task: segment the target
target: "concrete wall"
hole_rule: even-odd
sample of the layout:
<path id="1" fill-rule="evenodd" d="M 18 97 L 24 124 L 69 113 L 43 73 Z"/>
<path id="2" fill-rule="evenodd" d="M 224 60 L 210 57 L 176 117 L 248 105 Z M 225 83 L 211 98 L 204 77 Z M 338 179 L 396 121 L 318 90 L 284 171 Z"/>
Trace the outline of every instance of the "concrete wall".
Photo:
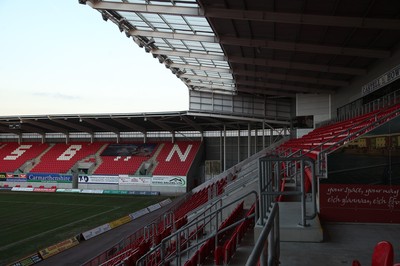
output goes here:
<path id="1" fill-rule="evenodd" d="M 313 127 L 315 128 L 315 124 L 324 121 L 328 120 L 332 118 L 331 109 L 331 94 L 296 94 L 296 116 L 306 116 L 313 115 L 314 123 Z M 311 131 L 313 129 L 297 129 L 297 137 L 301 137 Z"/>

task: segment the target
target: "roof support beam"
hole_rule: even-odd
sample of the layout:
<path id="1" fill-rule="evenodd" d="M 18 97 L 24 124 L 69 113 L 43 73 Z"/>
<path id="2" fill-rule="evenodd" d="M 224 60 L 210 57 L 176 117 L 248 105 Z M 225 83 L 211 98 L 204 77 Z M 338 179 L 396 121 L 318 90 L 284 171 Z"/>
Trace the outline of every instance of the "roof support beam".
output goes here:
<path id="1" fill-rule="evenodd" d="M 210 67 L 196 65 L 186 64 L 173 63 L 169 65 L 171 67 L 183 69 L 191 69 L 195 70 L 206 71 L 222 73 L 232 73 L 232 71 L 228 68 Z"/>
<path id="2" fill-rule="evenodd" d="M 335 73 L 353 75 L 366 75 L 366 69 L 343 67 L 324 65 L 312 64 L 297 62 L 285 61 L 268 59 L 256 58 L 247 58 L 236 56 L 230 56 L 228 61 L 235 63 L 239 63 L 253 65 L 258 65 L 263 66 L 274 67 L 286 69 L 293 69 L 306 70 L 320 72 Z"/>
<path id="3" fill-rule="evenodd" d="M 156 119 L 149 117 L 145 118 L 152 123 L 167 131 L 168 131 L 172 134 L 174 134 L 174 129 L 168 125 L 167 125 L 164 123 Z"/>
<path id="4" fill-rule="evenodd" d="M 155 49 L 151 50 L 152 54 L 160 55 L 158 54 L 170 56 L 175 56 L 200 59 L 207 59 L 212 60 L 225 61 L 227 60 L 225 56 L 206 53 L 201 53 L 181 51 L 172 50 Z"/>
<path id="5" fill-rule="evenodd" d="M 232 79 L 227 79 L 215 77 L 204 76 L 187 74 L 184 74 L 180 75 L 180 78 L 186 78 L 190 80 L 200 80 L 206 82 L 216 82 L 221 83 L 234 84 L 234 80 Z"/>
<path id="6" fill-rule="evenodd" d="M 36 127 L 32 126 L 22 123 L 21 124 L 21 128 L 19 129 L 13 129 L 5 130 L 7 132 L 15 134 L 20 135 L 22 131 L 30 133 L 35 133 L 39 134 L 43 136 L 45 135 L 45 131 L 43 129 Z M 9 123 L 0 122 L 0 124 L 5 124 L 3 125 L 9 126 Z"/>
<path id="7" fill-rule="evenodd" d="M 400 30 L 400 20 L 396 19 L 365 18 L 361 17 L 330 16 L 328 15 L 317 15 L 298 13 L 290 13 L 276 12 L 253 10 L 240 10 L 236 9 L 214 8 L 210 7 L 205 9 L 205 17 L 223 18 L 228 19 L 240 20 L 257 21 L 277 23 L 312 25 L 326 26 L 358 28 L 381 29 L 389 29 Z"/>
<path id="8" fill-rule="evenodd" d="M 224 86 L 211 83 L 207 83 L 193 82 L 189 80 L 184 83 L 189 86 L 199 87 L 203 87 L 211 89 L 218 89 L 226 91 L 232 92 L 236 90 L 235 86 Z"/>
<path id="9" fill-rule="evenodd" d="M 84 121 L 90 124 L 100 128 L 114 133 L 118 135 L 119 135 L 120 132 L 119 131 L 117 128 L 113 127 L 101 122 L 94 120 L 96 119 L 82 118 L 82 121 Z"/>
<path id="10" fill-rule="evenodd" d="M 22 123 L 25 123 L 33 125 L 39 127 L 43 128 L 46 130 L 51 130 L 55 132 L 60 132 L 66 135 L 70 134 L 69 133 L 69 131 L 65 129 L 60 127 L 54 126 L 44 123 L 34 120 L 21 119 Z"/>
<path id="11" fill-rule="evenodd" d="M 118 3 L 106 1 L 96 1 L 93 0 L 85 2 L 96 10 L 107 10 L 133 12 L 152 13 L 179 15 L 210 17 L 241 20 L 257 21 L 279 23 L 313 25 L 328 26 L 377 29 L 400 29 L 400 25 L 399 20 L 395 19 L 366 18 L 360 17 L 331 16 L 327 15 L 317 15 L 297 13 L 291 13 L 251 10 L 228 9 L 208 7 L 204 10 L 196 7 L 185 7 L 145 4 L 136 4 L 124 2 Z"/>
<path id="12" fill-rule="evenodd" d="M 372 49 L 356 48 L 342 47 L 334 46 L 318 45 L 302 43 L 287 42 L 270 40 L 250 39 L 231 37 L 224 36 L 220 36 L 218 41 L 222 44 L 262 48 L 277 50 L 312 53 L 337 55 L 354 56 L 373 58 L 387 58 L 391 55 L 390 51 Z"/>
<path id="13" fill-rule="evenodd" d="M 91 0 L 86 3 L 94 9 L 101 10 L 105 10 L 122 11 L 131 12 L 154 13 L 176 15 L 203 16 L 203 11 L 199 8 L 193 7 L 171 6 L 164 5 L 142 4 L 135 4 L 126 2 L 122 2 L 98 1 Z"/>
<path id="14" fill-rule="evenodd" d="M 203 128 L 199 125 L 192 121 L 192 120 L 185 116 L 182 116 L 182 120 L 184 121 L 196 130 L 200 132 L 201 133 L 203 133 Z"/>
<path id="15" fill-rule="evenodd" d="M 236 69 L 234 72 L 236 76 L 240 76 L 257 77 L 267 79 L 272 79 L 286 81 L 309 83 L 324 85 L 337 86 L 347 86 L 351 83 L 345 81 L 326 79 L 314 78 L 310 77 L 298 76 L 282 74 L 265 72 L 261 71 L 249 71 L 240 69 Z"/>
<path id="16" fill-rule="evenodd" d="M 89 128 L 84 126 L 78 125 L 75 123 L 69 122 L 65 120 L 59 119 L 50 119 L 54 122 L 68 127 L 74 129 L 91 134 L 92 136 L 93 134 L 93 130 Z"/>
<path id="17" fill-rule="evenodd" d="M 152 31 L 151 31 L 132 29 L 133 30 L 129 30 L 128 34 L 132 36 L 143 36 L 147 37 L 173 39 L 192 41 L 207 42 L 214 43 L 218 43 L 218 38 L 214 36 L 201 35 L 195 34 L 187 34 L 170 32 Z"/>
<path id="18" fill-rule="evenodd" d="M 279 97 L 285 97 L 294 98 L 296 97 L 296 93 L 291 93 L 280 91 L 282 90 L 279 91 L 271 89 L 266 89 L 268 88 L 263 89 L 245 86 L 238 86 L 238 91 L 242 92 L 240 93 L 258 94 L 274 96 Z"/>
<path id="19" fill-rule="evenodd" d="M 330 93 L 334 93 L 334 91 L 315 88 L 297 86 L 281 84 L 277 83 L 260 82 L 256 81 L 251 81 L 237 80 L 235 84 L 242 85 L 256 87 L 261 87 L 275 89 L 286 91 L 291 91 L 303 93 L 325 93 L 329 94 Z"/>
<path id="20" fill-rule="evenodd" d="M 144 134 L 145 136 L 146 132 L 146 129 L 134 123 L 128 121 L 124 119 L 118 118 L 111 118 L 115 121 L 132 129 L 140 132 Z"/>
<path id="21" fill-rule="evenodd" d="M 296 13 L 273 12 L 269 11 L 250 10 L 232 9 L 209 7 L 204 10 L 196 7 L 187 7 L 141 4 L 136 4 L 124 2 L 120 3 L 105 1 L 97 1 L 91 0 L 86 3 L 93 8 L 99 10 L 107 10 L 133 12 L 152 13 L 191 16 L 201 16 L 219 18 L 243 20 L 260 21 L 278 23 L 313 25 L 340 27 L 379 29 L 400 29 L 400 24 L 398 19 L 388 19 L 372 18 L 354 17 L 319 15 Z"/>

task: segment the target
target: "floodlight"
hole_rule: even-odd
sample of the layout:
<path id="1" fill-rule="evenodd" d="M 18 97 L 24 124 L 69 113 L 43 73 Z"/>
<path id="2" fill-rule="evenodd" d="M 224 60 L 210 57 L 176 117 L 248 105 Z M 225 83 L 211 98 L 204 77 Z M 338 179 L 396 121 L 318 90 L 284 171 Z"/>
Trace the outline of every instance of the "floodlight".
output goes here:
<path id="1" fill-rule="evenodd" d="M 102 17 L 104 21 L 107 21 L 108 19 L 108 15 L 104 12 L 100 13 L 102 14 Z"/>
<path id="2" fill-rule="evenodd" d="M 155 40 L 152 38 L 150 38 L 146 43 L 147 46 L 151 45 L 155 43 Z"/>

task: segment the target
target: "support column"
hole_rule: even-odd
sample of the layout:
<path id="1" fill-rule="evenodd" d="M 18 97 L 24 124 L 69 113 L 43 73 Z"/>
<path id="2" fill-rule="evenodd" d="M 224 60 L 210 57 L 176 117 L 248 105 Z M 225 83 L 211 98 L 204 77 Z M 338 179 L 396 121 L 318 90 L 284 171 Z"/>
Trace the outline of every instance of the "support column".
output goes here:
<path id="1" fill-rule="evenodd" d="M 267 148 L 265 146 L 265 124 L 266 123 L 262 122 L 262 147 L 263 149 Z"/>
<path id="2" fill-rule="evenodd" d="M 254 153 L 257 153 L 258 149 L 257 150 L 258 139 L 257 141 L 258 134 L 258 130 L 259 129 L 255 128 L 255 143 L 254 141 L 255 144 Z"/>
<path id="3" fill-rule="evenodd" d="M 270 142 L 269 140 L 270 143 L 270 147 L 273 143 L 273 130 L 271 127 L 270 132 Z"/>
<path id="4" fill-rule="evenodd" d="M 223 147 L 222 149 L 223 141 L 223 133 L 224 132 L 220 131 L 220 140 L 219 145 L 220 143 L 220 150 L 219 148 L 220 154 L 220 172 L 222 172 L 223 166 Z"/>
<path id="5" fill-rule="evenodd" d="M 223 156 L 224 160 L 223 165 L 223 169 L 225 172 L 226 168 L 226 125 L 224 125 L 223 130 L 224 135 L 223 138 Z"/>
<path id="6" fill-rule="evenodd" d="M 251 127 L 249 122 L 248 127 L 248 159 L 251 155 Z"/>
<path id="7" fill-rule="evenodd" d="M 241 162 L 240 161 L 240 127 L 238 130 L 238 136 L 237 151 L 237 163 Z"/>

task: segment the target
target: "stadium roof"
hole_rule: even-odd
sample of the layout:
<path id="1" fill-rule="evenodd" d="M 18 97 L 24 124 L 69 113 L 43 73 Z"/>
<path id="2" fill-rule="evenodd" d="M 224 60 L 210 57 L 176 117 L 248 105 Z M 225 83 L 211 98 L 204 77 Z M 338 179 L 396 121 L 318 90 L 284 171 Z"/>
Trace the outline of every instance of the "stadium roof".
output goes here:
<path id="1" fill-rule="evenodd" d="M 226 130 L 246 130 L 250 124 L 252 129 L 271 128 L 281 128 L 290 126 L 290 122 L 267 120 L 258 118 L 242 117 L 223 115 L 200 112 L 190 112 L 185 111 L 181 112 L 151 113 L 125 114 L 97 114 L 67 115 L 27 116 L 12 116 L 0 117 L 0 133 L 13 133 L 18 135 L 21 133 L 37 133 L 43 135 L 47 133 L 62 133 L 67 135 L 73 132 L 83 132 L 91 134 L 99 132 L 112 132 L 116 134 L 124 132 L 140 132 L 144 134 L 148 132 L 168 132 L 193 131 L 202 132 L 223 130 L 225 125 Z"/>
<path id="2" fill-rule="evenodd" d="M 335 93 L 338 89 L 348 86 L 354 77 L 366 75 L 369 69 L 379 60 L 388 59 L 400 43 L 400 1 L 396 0 L 278 0 L 156 0 L 114 0 L 110 1 L 90 0 L 79 0 L 80 3 L 89 5 L 100 12 L 104 20 L 110 20 L 138 45 L 150 53 L 182 80 L 190 90 L 214 93 L 264 95 L 271 97 L 295 97 L 296 93 Z"/>

